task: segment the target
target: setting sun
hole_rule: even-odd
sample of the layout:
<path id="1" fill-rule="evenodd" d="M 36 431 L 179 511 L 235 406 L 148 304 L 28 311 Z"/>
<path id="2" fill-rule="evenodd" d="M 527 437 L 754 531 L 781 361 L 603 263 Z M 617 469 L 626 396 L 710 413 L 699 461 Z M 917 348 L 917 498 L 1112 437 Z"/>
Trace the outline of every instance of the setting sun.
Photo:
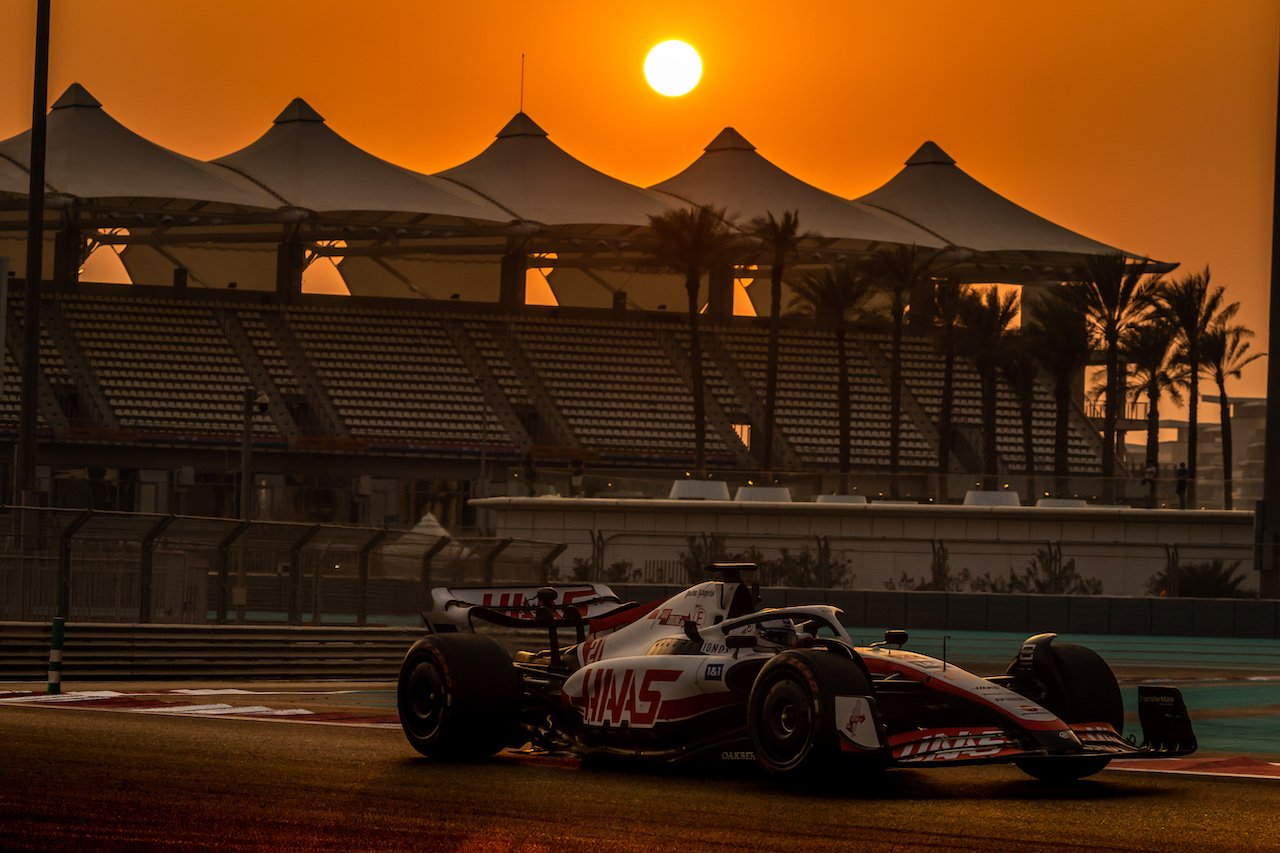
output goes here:
<path id="1" fill-rule="evenodd" d="M 687 43 L 677 40 L 667 40 L 651 49 L 646 58 L 644 69 L 646 78 L 652 88 L 659 93 L 669 97 L 681 96 L 692 90 L 700 80 L 702 72 L 702 64 L 698 52 Z"/>

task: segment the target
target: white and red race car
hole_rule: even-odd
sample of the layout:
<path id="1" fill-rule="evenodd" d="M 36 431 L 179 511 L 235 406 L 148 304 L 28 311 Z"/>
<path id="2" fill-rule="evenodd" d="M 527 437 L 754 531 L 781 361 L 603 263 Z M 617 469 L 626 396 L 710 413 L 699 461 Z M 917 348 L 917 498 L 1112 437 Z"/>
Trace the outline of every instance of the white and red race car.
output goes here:
<path id="1" fill-rule="evenodd" d="M 430 633 L 408 649 L 398 682 L 399 717 L 408 740 L 424 756 L 454 759 L 487 757 L 509 746 L 656 760 L 755 760 L 781 780 L 813 780 L 857 770 L 1010 761 L 1036 778 L 1059 781 L 1091 776 L 1117 757 L 1172 757 L 1192 753 L 1197 745 L 1180 691 L 1172 687 L 1139 686 L 1140 743 L 1123 736 L 1124 712 L 1119 686 L 1107 663 L 1086 647 L 1056 642 L 1052 633 L 1026 639 L 1004 674 L 982 678 L 943 660 L 905 650 L 906 632 L 887 631 L 883 642 L 858 647 L 839 621 L 839 609 L 823 605 L 757 609 L 758 597 L 741 577 L 750 564 L 716 564 L 706 569 L 721 578 L 696 585 L 655 606 L 622 605 L 604 585 L 528 590 L 437 590 L 427 620 Z M 510 655 L 494 638 L 473 631 L 480 622 L 547 631 L 547 649 Z M 562 646 L 559 634 L 572 628 L 576 642 Z"/>

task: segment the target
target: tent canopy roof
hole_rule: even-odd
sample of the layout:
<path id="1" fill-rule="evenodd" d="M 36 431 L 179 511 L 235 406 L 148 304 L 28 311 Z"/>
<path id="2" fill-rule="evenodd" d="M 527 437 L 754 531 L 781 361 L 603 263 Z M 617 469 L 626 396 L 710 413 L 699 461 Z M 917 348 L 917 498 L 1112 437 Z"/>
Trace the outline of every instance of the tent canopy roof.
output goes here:
<path id="1" fill-rule="evenodd" d="M 47 122 L 46 183 L 49 192 L 83 200 L 88 224 L 96 214 L 127 210 L 135 215 L 126 238 L 137 245 L 217 244 L 227 254 L 254 242 L 267 245 L 302 235 L 325 241 L 336 220 L 366 220 L 362 238 L 345 238 L 350 253 L 491 256 L 511 251 L 558 252 L 560 264 L 577 254 L 582 265 L 607 266 L 610 261 L 597 252 L 609 243 L 598 239 L 584 251 L 578 248 L 584 236 L 615 238 L 615 263 L 634 229 L 646 226 L 650 218 L 689 203 L 721 206 L 744 221 L 769 212 L 799 211 L 802 229 L 821 235 L 823 249 L 865 251 L 884 243 L 943 249 L 951 266 L 971 280 L 1020 282 L 1065 280 L 1074 274 L 1084 256 L 1113 253 L 1117 250 L 1033 214 L 970 177 L 934 142 L 923 143 L 893 179 L 859 199 L 847 200 L 800 180 L 766 160 L 737 130 L 726 126 L 682 173 L 647 189 L 612 178 L 567 154 L 527 113 L 514 114 L 485 149 L 465 163 L 429 176 L 405 169 L 358 148 L 329 128 L 320 114 L 300 98 L 290 102 L 261 137 L 245 147 L 207 164 L 146 140 L 117 122 L 87 90 L 75 83 L 53 104 Z M 30 131 L 0 142 L 0 207 L 14 215 L 29 188 Z M 171 225 L 173 210 L 216 214 Z M 400 243 L 407 223 L 424 224 Z M 1149 263 L 1150 271 L 1170 270 L 1177 265 Z M 46 207 L 57 209 L 67 200 L 53 198 Z M 484 239 L 483 245 L 463 245 L 470 238 Z"/>
<path id="2" fill-rule="evenodd" d="M 898 218 L 847 200 L 806 183 L 784 171 L 757 153 L 755 147 L 732 127 L 726 127 L 706 147 L 703 154 L 681 173 L 652 187 L 689 203 L 723 206 L 743 222 L 771 211 L 777 216 L 786 210 L 798 210 L 802 230 L 815 232 L 828 239 L 848 240 L 869 244 L 888 242 L 939 248 L 946 244 L 939 238 Z"/>
<path id="3" fill-rule="evenodd" d="M 663 196 L 613 178 L 582 163 L 551 142 L 544 130 L 526 114 L 521 111 L 504 126 L 493 143 L 470 161 L 435 174 L 497 202 L 513 217 L 550 226 L 591 224 L 633 226 L 647 225 L 650 216 L 661 214 L 673 206 Z"/>
<path id="4" fill-rule="evenodd" d="M 48 117 L 46 147 L 46 186 L 53 192 L 88 200 L 130 198 L 203 201 L 248 207 L 278 209 L 279 201 L 244 177 L 178 153 L 151 142 L 124 127 L 103 109 L 101 103 L 79 84 L 72 84 L 54 104 Z M 30 130 L 0 143 L 0 156 L 29 170 L 30 136 Z"/>
<path id="5" fill-rule="evenodd" d="M 297 97 L 281 112 L 272 125 L 256 142 L 212 162 L 255 180 L 283 202 L 293 206 L 323 213 L 362 211 L 407 212 L 475 221 L 506 222 L 512 218 L 501 208 L 470 191 L 451 182 L 410 171 L 379 158 L 355 146 L 327 126 L 322 116 L 302 99 Z"/>
<path id="6" fill-rule="evenodd" d="M 921 226 L 951 244 L 978 252 L 990 253 L 1009 252 L 1087 255 L 1112 254 L 1119 250 L 1058 225 L 1031 212 L 993 191 L 960 169 L 941 147 L 928 140 L 907 160 L 904 168 L 883 186 L 861 197 L 857 201 Z"/>

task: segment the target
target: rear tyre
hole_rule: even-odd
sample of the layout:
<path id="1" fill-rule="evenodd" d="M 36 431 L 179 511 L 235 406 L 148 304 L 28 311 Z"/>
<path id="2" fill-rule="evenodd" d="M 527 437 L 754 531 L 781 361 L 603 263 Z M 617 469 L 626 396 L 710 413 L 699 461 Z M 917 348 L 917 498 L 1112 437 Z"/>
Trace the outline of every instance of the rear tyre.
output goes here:
<path id="1" fill-rule="evenodd" d="M 757 759 L 775 778 L 788 783 L 821 784 L 833 781 L 837 770 L 850 770 L 859 763 L 852 753 L 843 752 L 834 711 L 836 696 L 872 696 L 874 692 L 868 675 L 860 662 L 825 651 L 798 650 L 784 652 L 771 659 L 761 670 L 752 688 L 748 705 L 748 725 Z M 884 761 L 878 753 L 867 753 L 863 760 L 864 769 L 879 769 Z"/>
<path id="2" fill-rule="evenodd" d="M 1067 723 L 1086 723 L 1103 722 L 1111 724 L 1117 733 L 1123 734 L 1124 720 L 1123 700 L 1117 680 L 1106 662 L 1092 650 L 1078 645 L 1053 643 L 1049 648 L 1053 670 L 1035 673 L 1047 688 L 1041 704 Z M 1015 762 L 1020 769 L 1037 779 L 1052 782 L 1076 781 L 1099 772 L 1109 764 L 1111 758 L 1092 757 L 1073 759 L 1023 759 Z"/>
<path id="3" fill-rule="evenodd" d="M 398 679 L 397 702 L 402 729 L 413 748 L 427 757 L 461 760 L 486 758 L 516 743 L 522 699 L 521 680 L 506 651 L 489 637 L 470 634 L 430 635 L 415 643 L 406 654 Z"/>

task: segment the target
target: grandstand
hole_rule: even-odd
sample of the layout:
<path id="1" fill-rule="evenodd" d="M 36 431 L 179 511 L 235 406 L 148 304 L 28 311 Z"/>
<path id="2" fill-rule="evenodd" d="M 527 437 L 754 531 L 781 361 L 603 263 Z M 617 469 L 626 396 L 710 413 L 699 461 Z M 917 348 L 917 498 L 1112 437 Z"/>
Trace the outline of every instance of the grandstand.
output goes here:
<path id="1" fill-rule="evenodd" d="M 81 284 L 48 292 L 43 302 L 40 356 L 40 461 L 50 480 L 114 480 L 110 508 L 173 511 L 176 488 L 143 508 L 127 486 L 129 478 L 204 488 L 220 495 L 185 509 L 232 515 L 241 441 L 248 428 L 256 477 L 285 476 L 304 493 L 324 485 L 352 491 L 361 476 L 398 481 L 454 481 L 452 488 L 469 495 L 482 458 L 499 474 L 530 450 L 540 460 L 590 458 L 593 470 L 649 470 L 662 477 L 691 464 L 694 446 L 687 322 L 675 313 L 528 307 L 517 315 L 477 303 L 306 296 L 284 303 L 244 292 Z M 754 318 L 735 318 L 704 327 L 709 465 L 721 471 L 752 472 L 759 466 L 749 439 L 762 422 L 767 324 Z M 782 336 L 778 424 L 779 470 L 831 474 L 836 462 L 835 356 L 833 335 L 790 319 Z M 889 436 L 888 336 L 872 328 L 852 335 L 848 368 L 854 395 L 854 473 L 875 474 L 887 469 Z M 942 360 L 929 337 L 909 337 L 905 343 L 902 471 L 922 479 L 936 471 Z M 0 432 L 13 441 L 18 433 L 22 296 L 10 295 Z M 956 382 L 954 425 L 975 449 L 980 426 L 978 381 L 970 366 L 960 365 Z M 1053 406 L 1047 385 L 1036 393 L 1035 466 L 1042 475 L 1051 469 Z M 1096 431 L 1076 412 L 1071 445 L 1073 475 L 1099 474 Z M 1023 472 L 1021 422 L 1006 415 L 997 426 L 1002 472 Z M 954 473 L 977 473 L 978 456 L 972 450 L 953 454 Z M 1002 412 L 1017 411 L 1012 391 L 1002 387 Z M 392 521 L 410 521 L 418 507 L 404 507 Z M 353 509 L 326 504 L 325 512 L 352 515 Z M 303 518 L 312 509 L 304 499 L 293 508 Z M 60 502 L 58 482 L 49 482 L 50 500 Z M 261 405 L 246 410 L 246 393 Z"/>
<path id="2" fill-rule="evenodd" d="M 524 455 L 563 467 L 576 455 L 607 481 L 638 472 L 662 480 L 689 468 L 696 452 L 689 333 L 681 277 L 645 264 L 649 219 L 695 203 L 723 207 L 738 221 L 798 210 L 809 233 L 792 272 L 860 259 L 894 246 L 928 250 L 936 273 L 972 282 L 1051 286 L 1078 275 L 1084 257 L 1121 251 L 1047 221 L 979 183 L 933 142 L 924 142 L 892 180 L 855 200 L 807 184 L 769 161 L 734 128 L 724 128 L 680 174 L 646 188 L 630 185 L 575 159 L 529 116 L 519 112 L 472 159 L 428 175 L 411 171 L 350 144 L 301 98 L 290 103 L 255 142 L 216 160 L 200 161 L 157 145 L 121 125 L 78 83 L 54 102 L 47 117 L 43 252 L 27 252 L 32 135 L 0 140 L 0 250 L 16 276 L 9 289 L 0 433 L 18 444 L 24 482 L 29 479 L 30 434 L 18 435 L 24 301 L 39 293 L 37 499 L 57 505 L 237 516 L 243 500 L 236 478 L 249 469 L 258 519 L 407 523 L 429 506 L 445 523 L 458 522 L 466 496 L 494 493 Z M 708 467 L 744 482 L 758 471 L 765 396 L 766 320 L 734 315 L 735 288 L 742 288 L 760 314 L 768 299 L 770 262 L 755 258 L 738 267 L 726 259 L 706 276 L 703 357 Z M 940 437 L 941 361 L 925 323 L 909 331 L 903 350 L 900 471 L 918 494 L 946 500 L 939 477 L 971 481 L 981 465 L 978 377 L 962 363 L 957 374 L 953 436 Z M 773 472 L 808 476 L 826 491 L 837 461 L 836 360 L 832 334 L 790 318 L 782 331 Z M 862 328 L 850 335 L 848 368 L 854 403 L 853 470 L 863 483 L 883 488 L 890 463 L 889 340 L 882 330 Z M 1015 477 L 1027 468 L 1014 394 L 1003 387 L 996 440 L 1000 473 Z M 1083 413 L 1074 411 L 1070 450 L 1073 477 L 1097 478 L 1101 440 Z M 1051 466 L 1054 422 L 1049 387 L 1039 387 L 1034 407 L 1034 470 L 1045 478 Z M 308 263 L 331 259 L 349 297 L 302 293 Z M 96 252 L 112 253 L 132 285 L 82 283 L 82 265 Z M 559 307 L 530 306 L 525 286 L 536 269 Z M 941 441 L 952 444 L 950 471 L 935 471 Z M 29 289 L 16 287 L 36 257 L 42 264 Z M 1153 273 L 1174 266 L 1122 253 Z"/>

